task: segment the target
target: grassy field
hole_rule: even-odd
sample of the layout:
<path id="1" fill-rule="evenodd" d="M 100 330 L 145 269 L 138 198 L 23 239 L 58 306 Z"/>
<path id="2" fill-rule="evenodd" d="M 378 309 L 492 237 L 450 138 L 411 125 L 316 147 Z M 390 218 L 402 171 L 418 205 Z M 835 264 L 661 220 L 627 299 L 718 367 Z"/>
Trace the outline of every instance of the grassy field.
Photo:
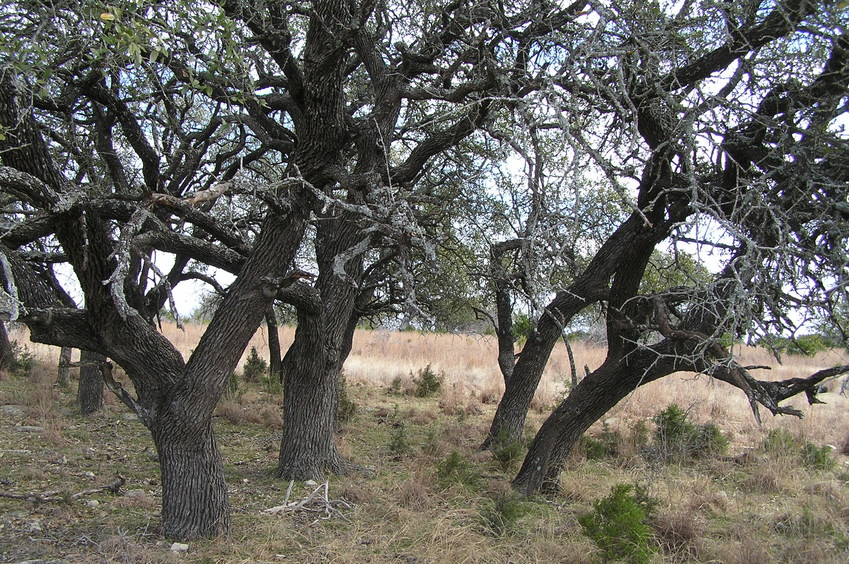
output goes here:
<path id="1" fill-rule="evenodd" d="M 237 392 L 220 403 L 215 421 L 225 460 L 233 514 L 231 538 L 191 543 L 186 552 L 176 552 L 156 534 L 160 489 L 155 453 L 145 428 L 110 396 L 103 412 L 85 418 L 75 414 L 75 381 L 69 390 L 54 387 L 57 350 L 27 342 L 28 351 L 39 361 L 31 369 L 0 374 L 0 562 L 34 560 L 73 562 L 437 562 L 597 562 L 602 552 L 583 533 L 578 520 L 618 484 L 634 484 L 656 503 L 648 518 L 654 562 L 846 562 L 849 558 L 849 497 L 846 449 L 848 399 L 834 392 L 821 396 L 828 404 L 809 408 L 802 397 L 792 403 L 806 411 L 805 419 L 773 418 L 765 412 L 763 428 L 755 424 L 743 393 L 705 377 L 671 377 L 641 389 L 625 400 L 589 433 L 597 442 L 588 442 L 570 458 L 559 495 L 520 501 L 511 495 L 509 485 L 522 455 L 478 451 L 502 389 L 492 339 L 463 336 L 361 331 L 346 367 L 349 397 L 358 407 L 340 435 L 340 449 L 353 460 L 374 470 L 374 478 L 329 477 L 326 505 L 322 489 L 301 508 L 270 513 L 265 510 L 308 498 L 319 485 L 281 483 L 272 478 L 281 423 L 279 392 L 265 383 L 241 383 Z M 727 455 L 691 459 L 659 457 L 651 418 L 676 402 L 695 424 L 714 422 L 731 442 Z M 531 435 L 563 392 L 569 377 L 565 351 L 557 350 L 534 401 L 528 431 Z M 789 357 L 768 377 L 802 376 L 848 359 L 833 352 L 812 358 Z M 441 391 L 432 397 L 416 398 L 414 376 L 427 368 L 445 377 Z M 203 329 L 189 326 L 185 332 L 165 327 L 170 339 L 187 355 Z M 576 364 L 593 368 L 602 362 L 604 349 L 575 343 Z M 110 483 L 118 473 L 127 480 L 117 494 L 85 491 Z M 747 364 L 773 364 L 763 351 L 743 350 Z M 267 336 L 260 330 L 253 343 L 262 357 L 267 350 Z M 282 329 L 284 346 L 292 339 L 292 329 Z M 25 343 L 27 335 L 17 332 L 11 337 Z M 650 436 L 648 442 L 637 437 L 641 428 Z"/>

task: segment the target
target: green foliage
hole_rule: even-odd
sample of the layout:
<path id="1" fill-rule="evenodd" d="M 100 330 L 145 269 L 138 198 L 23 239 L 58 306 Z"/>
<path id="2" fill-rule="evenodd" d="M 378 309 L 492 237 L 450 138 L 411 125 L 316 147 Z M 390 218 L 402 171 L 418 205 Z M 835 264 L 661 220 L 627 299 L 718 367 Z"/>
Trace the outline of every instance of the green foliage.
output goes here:
<path id="1" fill-rule="evenodd" d="M 640 564 L 649 562 L 655 550 L 650 543 L 652 536 L 648 520 L 656 505 L 655 501 L 648 497 L 643 489 L 629 484 L 618 484 L 612 488 L 610 496 L 593 502 L 594 512 L 579 516 L 578 521 L 582 528 L 583 534 L 590 538 L 602 550 L 602 556 L 606 561 L 619 560 Z"/>
<path id="2" fill-rule="evenodd" d="M 604 441 L 585 434 L 581 436 L 579 443 L 579 447 L 584 453 L 588 461 L 589 460 L 599 460 L 611 455 L 614 453 Z"/>
<path id="3" fill-rule="evenodd" d="M 279 374 L 272 374 L 269 372 L 262 376 L 261 382 L 264 388 L 267 393 L 276 395 L 282 393 L 282 384 L 280 379 Z"/>
<path id="4" fill-rule="evenodd" d="M 243 377 L 246 382 L 258 382 L 264 377 L 268 375 L 268 364 L 264 359 L 260 358 L 255 347 L 252 346 L 243 368 Z"/>
<path id="5" fill-rule="evenodd" d="M 401 422 L 397 422 L 393 424 L 392 435 L 388 447 L 389 451 L 393 457 L 393 458 L 397 460 L 410 453 L 412 449 L 406 437 L 405 425 Z"/>
<path id="6" fill-rule="evenodd" d="M 657 426 L 654 435 L 654 442 L 655 452 L 667 459 L 674 458 L 680 459 L 693 458 L 700 458 L 715 454 L 722 454 L 728 451 L 729 441 L 715 424 L 709 423 L 702 425 L 696 425 L 689 421 L 685 411 L 675 404 L 671 404 L 652 419 Z"/>
<path id="7" fill-rule="evenodd" d="M 12 357 L 9 366 L 9 372 L 16 375 L 23 376 L 29 375 L 36 366 L 36 360 L 30 352 L 26 345 L 20 345 L 15 339 L 10 343 L 12 352 Z"/>
<path id="8" fill-rule="evenodd" d="M 225 397 L 231 400 L 236 400 L 241 396 L 242 392 L 240 388 L 240 384 L 239 377 L 237 373 L 233 372 L 230 377 L 228 386 L 225 392 Z"/>
<path id="9" fill-rule="evenodd" d="M 827 351 L 840 345 L 840 343 L 832 337 L 825 334 L 814 333 L 791 338 L 772 336 L 758 340 L 757 344 L 776 351 L 782 354 L 805 356 L 810 356 L 818 353 Z"/>
<path id="10" fill-rule="evenodd" d="M 513 321 L 513 332 L 517 342 L 521 345 L 524 345 L 530 337 L 535 327 L 535 321 L 525 313 L 515 314 Z"/>
<path id="11" fill-rule="evenodd" d="M 410 374 L 415 385 L 415 396 L 422 398 L 429 397 L 439 392 L 444 380 L 444 372 L 437 374 L 433 371 L 429 363 L 424 369 L 419 369 L 416 375 Z"/>
<path id="12" fill-rule="evenodd" d="M 511 439 L 506 429 L 502 430 L 493 442 L 491 452 L 494 460 L 502 471 L 507 472 L 511 471 L 522 458 L 525 452 L 525 446 L 519 441 Z"/>
<path id="13" fill-rule="evenodd" d="M 769 431 L 763 441 L 762 446 L 763 450 L 769 454 L 776 455 L 795 455 L 801 451 L 803 442 L 789 432 L 781 428 L 777 428 Z"/>
<path id="14" fill-rule="evenodd" d="M 492 503 L 484 508 L 481 513 L 483 524 L 486 531 L 496 536 L 501 536 L 513 529 L 518 520 L 529 513 L 528 503 L 520 495 L 510 493 L 498 496 L 492 500 Z"/>
<path id="15" fill-rule="evenodd" d="M 404 422 L 399 419 L 398 412 L 398 407 L 396 403 L 391 419 L 392 435 L 388 447 L 390 453 L 395 460 L 399 460 L 404 456 L 412 452 L 412 449 L 407 439 Z"/>
<path id="16" fill-rule="evenodd" d="M 437 479 L 441 485 L 446 486 L 452 483 L 459 483 L 471 486 L 476 485 L 478 477 L 473 471 L 470 463 L 463 458 L 455 449 L 448 456 L 437 464 L 436 469 Z"/>
<path id="17" fill-rule="evenodd" d="M 826 445 L 819 447 L 812 443 L 807 443 L 802 447 L 801 454 L 803 463 L 806 467 L 819 470 L 833 470 L 837 463 L 833 456 L 832 449 Z"/>

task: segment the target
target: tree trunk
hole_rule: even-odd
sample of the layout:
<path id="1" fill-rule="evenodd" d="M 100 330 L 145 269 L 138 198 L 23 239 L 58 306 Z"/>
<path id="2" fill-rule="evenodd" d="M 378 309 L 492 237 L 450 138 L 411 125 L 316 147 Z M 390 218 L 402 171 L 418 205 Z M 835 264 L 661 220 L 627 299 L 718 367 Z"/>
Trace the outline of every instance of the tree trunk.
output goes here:
<path id="1" fill-rule="evenodd" d="M 107 362 L 106 357 L 99 353 L 83 350 L 80 356 L 80 371 L 78 391 L 77 396 L 81 415 L 88 415 L 101 409 L 103 405 L 104 381 L 102 373 Z"/>
<path id="2" fill-rule="evenodd" d="M 514 489 L 528 496 L 542 490 L 551 491 L 557 488 L 558 479 L 563 463 L 583 433 L 621 400 L 645 381 L 639 377 L 643 371 L 630 371 L 620 363 L 607 362 L 588 377 L 582 380 L 555 410 L 543 424 L 532 443 L 518 475 L 512 482 Z"/>
<path id="3" fill-rule="evenodd" d="M 298 323 L 294 341 L 282 361 L 282 369 L 285 376 L 283 395 L 283 413 L 284 425 L 276 476 L 288 480 L 321 480 L 327 471 L 342 474 L 346 472 L 346 464 L 336 450 L 334 439 L 339 394 L 338 381 L 338 371 L 332 370 L 325 339 L 326 335 L 322 304 L 317 290 L 304 284 L 299 284 L 286 291 L 286 300 L 295 305 L 298 313 Z"/>
<path id="4" fill-rule="evenodd" d="M 495 437 L 502 436 L 516 441 L 521 438 L 527 413 L 552 350 L 562 333 L 562 329 L 579 312 L 588 306 L 608 297 L 610 279 L 616 271 L 623 268 L 623 258 L 629 260 L 634 250 L 662 239 L 668 230 L 667 226 L 650 226 L 645 223 L 642 214 L 632 214 L 605 242 L 586 269 L 566 290 L 560 291 L 548 305 L 536 328 L 523 349 L 494 416 L 489 433 L 482 446 L 487 449 Z"/>
<path id="5" fill-rule="evenodd" d="M 277 319 L 272 304 L 269 308 L 266 314 L 266 323 L 268 331 L 269 359 L 269 379 L 277 378 L 283 385 L 283 378 L 281 350 Z"/>
<path id="6" fill-rule="evenodd" d="M 162 533 L 167 538 L 182 540 L 212 537 L 228 533 L 230 526 L 229 502 L 221 455 L 216 442 L 210 420 L 191 426 L 186 423 L 184 417 L 166 416 L 154 424 L 151 429 L 160 464 L 162 485 Z"/>
<path id="7" fill-rule="evenodd" d="M 73 349 L 70 347 L 61 347 L 60 352 L 57 371 L 57 378 L 56 385 L 63 387 L 68 387 L 70 383 L 70 364 L 71 362 Z"/>
<path id="8" fill-rule="evenodd" d="M 5 327 L 5 323 L 0 320 L 0 370 L 6 370 L 11 365 L 14 355 Z"/>

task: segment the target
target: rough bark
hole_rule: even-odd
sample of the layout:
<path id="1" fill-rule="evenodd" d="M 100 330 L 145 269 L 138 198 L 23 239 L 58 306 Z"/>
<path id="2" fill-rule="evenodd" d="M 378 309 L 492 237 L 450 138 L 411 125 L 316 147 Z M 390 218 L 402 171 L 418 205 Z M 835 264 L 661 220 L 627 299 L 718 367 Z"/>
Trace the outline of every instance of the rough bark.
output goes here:
<path id="1" fill-rule="evenodd" d="M 280 298 L 296 306 L 298 321 L 294 341 L 281 362 L 285 381 L 283 393 L 283 416 L 284 424 L 280 447 L 276 476 L 288 480 L 323 479 L 326 472 L 344 473 L 345 465 L 335 448 L 334 437 L 336 426 L 336 409 L 338 405 L 338 383 L 335 378 L 336 372 L 331 369 L 329 355 L 325 340 L 327 335 L 320 296 L 317 290 L 304 284 L 298 284 L 281 293 Z"/>
<path id="2" fill-rule="evenodd" d="M 210 419 L 199 421 L 191 425 L 186 425 L 186 414 L 167 414 L 160 418 L 151 429 L 160 464 L 163 491 L 162 512 L 162 534 L 167 538 L 183 540 L 227 534 L 230 529 L 230 515 L 227 489 L 224 477 L 222 458 L 215 439 Z"/>
<path id="3" fill-rule="evenodd" d="M 73 349 L 70 347 L 61 347 L 59 357 L 57 368 L 57 378 L 56 385 L 63 387 L 68 387 L 70 384 L 70 366 Z"/>
<path id="4" fill-rule="evenodd" d="M 78 392 L 77 397 L 81 415 L 88 415 L 100 410 L 103 406 L 104 380 L 102 371 L 106 369 L 107 358 L 103 355 L 92 351 L 82 350 L 80 357 L 80 368 Z"/>

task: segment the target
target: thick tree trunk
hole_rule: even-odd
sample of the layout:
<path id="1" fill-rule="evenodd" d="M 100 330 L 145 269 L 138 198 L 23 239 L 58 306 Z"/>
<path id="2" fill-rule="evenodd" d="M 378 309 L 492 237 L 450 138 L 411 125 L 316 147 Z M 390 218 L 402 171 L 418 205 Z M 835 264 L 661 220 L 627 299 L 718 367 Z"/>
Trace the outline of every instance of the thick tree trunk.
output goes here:
<path id="1" fill-rule="evenodd" d="M 512 482 L 514 489 L 529 496 L 542 490 L 551 491 L 557 488 L 558 479 L 563 463 L 585 431 L 632 391 L 647 381 L 642 370 L 631 370 L 619 363 L 606 363 L 579 383 L 543 424 L 532 443 L 518 475 Z"/>
<path id="2" fill-rule="evenodd" d="M 80 371 L 78 391 L 77 396 L 81 415 L 88 415 L 101 409 L 103 405 L 104 382 L 102 370 L 106 369 L 106 357 L 99 353 L 83 350 L 80 356 Z"/>
<path id="3" fill-rule="evenodd" d="M 70 364 L 71 362 L 73 349 L 70 347 L 61 347 L 59 357 L 57 371 L 57 378 L 56 385 L 63 387 L 68 387 L 70 384 Z"/>
<path id="4" fill-rule="evenodd" d="M 298 313 L 298 325 L 293 343 L 282 361 L 282 369 L 285 376 L 283 407 L 284 425 L 276 476 L 288 480 L 322 479 L 326 472 L 345 473 L 346 464 L 337 452 L 334 441 L 339 394 L 337 371 L 331 369 L 325 338 L 327 337 L 321 303 L 317 289 L 301 284 L 291 288 L 286 292 L 288 301 L 296 305 Z"/>
<path id="5" fill-rule="evenodd" d="M 230 528 L 230 517 L 228 495 L 224 477 L 222 458 L 216 442 L 210 420 L 191 426 L 186 424 L 184 418 L 164 417 L 153 425 L 152 432 L 160 463 L 163 496 L 162 505 L 162 532 L 165 537 L 178 540 L 212 537 L 228 533 Z"/>

